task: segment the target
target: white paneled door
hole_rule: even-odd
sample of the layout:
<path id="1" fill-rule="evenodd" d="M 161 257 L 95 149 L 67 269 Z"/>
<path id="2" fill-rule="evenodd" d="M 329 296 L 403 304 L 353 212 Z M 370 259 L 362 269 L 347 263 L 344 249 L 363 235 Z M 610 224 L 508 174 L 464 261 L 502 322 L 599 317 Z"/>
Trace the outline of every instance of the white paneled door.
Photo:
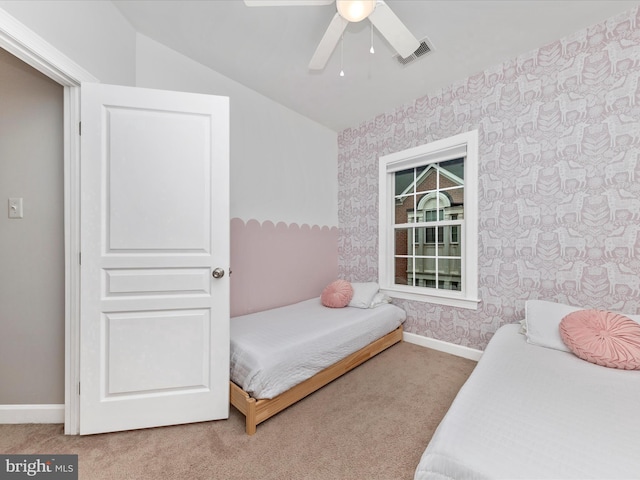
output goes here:
<path id="1" fill-rule="evenodd" d="M 229 105 L 226 97 L 83 83 L 81 109 L 81 275 L 80 434 L 88 434 L 228 418 L 229 405 L 229 187 Z"/>

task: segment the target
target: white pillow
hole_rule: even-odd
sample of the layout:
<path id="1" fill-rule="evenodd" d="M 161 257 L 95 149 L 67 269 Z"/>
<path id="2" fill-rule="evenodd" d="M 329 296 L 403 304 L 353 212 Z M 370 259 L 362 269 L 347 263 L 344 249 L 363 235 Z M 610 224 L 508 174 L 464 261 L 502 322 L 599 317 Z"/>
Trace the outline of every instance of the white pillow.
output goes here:
<path id="1" fill-rule="evenodd" d="M 568 348 L 564 343 L 560 335 L 559 328 L 560 323 L 563 317 L 576 311 L 583 310 L 583 307 L 575 307 L 548 301 L 536 300 L 528 300 L 525 304 L 525 312 L 526 332 L 527 342 L 531 344 L 563 351 L 570 352 Z"/>
<path id="2" fill-rule="evenodd" d="M 385 304 L 391 303 L 392 299 L 387 295 L 382 292 L 377 292 L 379 293 L 376 293 L 371 303 L 369 308 L 374 308 L 380 305 Z"/>
<path id="3" fill-rule="evenodd" d="M 375 282 L 357 283 L 352 282 L 351 285 L 353 289 L 353 297 L 347 306 L 361 308 L 369 308 L 373 300 L 379 289 L 379 285 Z"/>
<path id="4" fill-rule="evenodd" d="M 518 322 L 520 326 L 519 332 L 517 333 L 524 335 L 526 335 L 527 330 L 526 325 L 526 320 L 522 320 Z"/>

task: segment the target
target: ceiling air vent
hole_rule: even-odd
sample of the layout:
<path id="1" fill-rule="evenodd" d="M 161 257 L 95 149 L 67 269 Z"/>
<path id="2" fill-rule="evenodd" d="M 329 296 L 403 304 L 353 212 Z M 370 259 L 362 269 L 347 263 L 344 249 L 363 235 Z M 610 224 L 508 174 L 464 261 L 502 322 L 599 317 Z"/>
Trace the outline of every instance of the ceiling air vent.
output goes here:
<path id="1" fill-rule="evenodd" d="M 413 62 L 419 58 L 423 56 L 432 51 L 432 50 L 427 43 L 426 39 L 420 40 L 420 44 L 413 54 L 405 58 L 401 57 L 398 53 L 394 56 L 401 65 L 407 65 Z"/>

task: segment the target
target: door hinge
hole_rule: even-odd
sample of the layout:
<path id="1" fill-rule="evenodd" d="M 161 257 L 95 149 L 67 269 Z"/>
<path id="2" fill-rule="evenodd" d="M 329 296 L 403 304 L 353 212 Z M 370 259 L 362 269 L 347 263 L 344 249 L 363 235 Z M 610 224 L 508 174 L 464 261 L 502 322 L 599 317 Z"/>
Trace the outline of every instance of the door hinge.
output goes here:
<path id="1" fill-rule="evenodd" d="M 79 252 L 79 263 L 81 266 L 81 252 Z"/>
<path id="2" fill-rule="evenodd" d="M 80 395 L 81 389 L 81 385 L 79 381 L 78 386 L 78 395 Z"/>
<path id="3" fill-rule="evenodd" d="M 79 134 L 81 137 L 81 122 L 79 122 Z"/>

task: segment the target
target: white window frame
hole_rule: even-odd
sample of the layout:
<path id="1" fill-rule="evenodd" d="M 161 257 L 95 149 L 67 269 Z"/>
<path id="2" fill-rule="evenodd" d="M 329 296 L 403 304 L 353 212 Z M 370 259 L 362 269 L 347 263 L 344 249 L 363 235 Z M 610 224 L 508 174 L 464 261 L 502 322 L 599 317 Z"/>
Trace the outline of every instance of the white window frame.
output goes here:
<path id="1" fill-rule="evenodd" d="M 479 301 L 478 292 L 478 131 L 474 130 L 451 137 L 380 157 L 379 164 L 379 281 L 382 292 L 393 297 L 477 310 Z M 394 176 L 396 172 L 429 164 L 453 159 L 465 156 L 464 169 L 464 219 L 459 234 L 463 241 L 461 291 L 434 289 L 420 286 L 398 285 L 394 283 L 394 215 L 395 191 Z"/>

